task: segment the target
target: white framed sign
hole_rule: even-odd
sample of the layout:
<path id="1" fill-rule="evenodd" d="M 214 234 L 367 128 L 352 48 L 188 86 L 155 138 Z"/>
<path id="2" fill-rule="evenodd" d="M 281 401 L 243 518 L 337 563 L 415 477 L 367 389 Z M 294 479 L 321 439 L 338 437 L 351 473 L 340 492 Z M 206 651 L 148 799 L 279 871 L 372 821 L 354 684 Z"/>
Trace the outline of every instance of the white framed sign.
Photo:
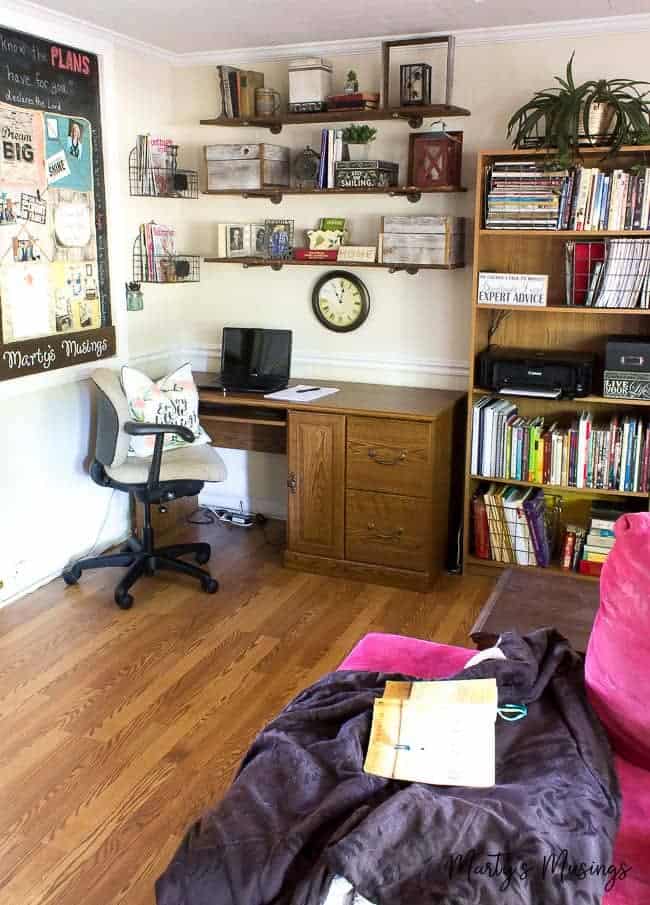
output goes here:
<path id="1" fill-rule="evenodd" d="M 548 282 L 548 275 L 532 274 L 516 274 L 480 272 L 478 279 L 478 304 L 482 305 L 534 307 L 543 307 L 547 306 Z"/>

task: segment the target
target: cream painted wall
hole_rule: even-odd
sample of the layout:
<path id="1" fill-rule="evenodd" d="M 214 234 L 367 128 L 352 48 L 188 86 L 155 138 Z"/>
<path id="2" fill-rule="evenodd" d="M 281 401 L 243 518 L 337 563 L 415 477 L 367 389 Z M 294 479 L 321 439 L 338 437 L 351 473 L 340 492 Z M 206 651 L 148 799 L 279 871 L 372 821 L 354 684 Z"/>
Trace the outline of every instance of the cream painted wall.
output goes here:
<path id="1" fill-rule="evenodd" d="M 180 308 L 175 334 L 183 349 L 180 357 L 193 360 L 197 367 L 215 366 L 221 328 L 224 324 L 291 328 L 294 332 L 294 376 L 318 377 L 458 388 L 465 387 L 470 316 L 471 271 L 423 272 L 415 276 L 368 270 L 361 272 L 373 298 L 370 318 L 359 331 L 339 336 L 322 328 L 310 311 L 311 288 L 324 269 L 243 270 L 235 265 L 203 265 L 201 283 L 191 295 L 191 305 Z M 507 147 L 505 127 L 511 112 L 536 90 L 552 84 L 554 74 L 563 72 L 572 51 L 576 51 L 575 71 L 578 78 L 625 76 L 646 78 L 646 34 L 616 34 L 591 37 L 565 38 L 458 47 L 456 57 L 454 101 L 472 110 L 472 117 L 449 121 L 450 127 L 464 130 L 463 183 L 471 190 L 463 196 L 429 196 L 415 206 L 402 199 L 360 197 L 288 198 L 278 207 L 265 200 L 207 196 L 183 206 L 175 219 L 184 247 L 216 255 L 216 223 L 281 216 L 295 218 L 298 237 L 324 215 L 349 217 L 354 243 L 374 242 L 382 213 L 452 213 L 473 218 L 476 157 L 478 149 Z M 218 113 L 216 77 L 213 66 L 178 68 L 174 74 L 174 122 L 186 165 L 202 169 L 204 144 L 272 141 L 299 150 L 307 143 L 319 149 L 320 129 L 290 126 L 277 137 L 262 129 L 239 129 L 198 126 L 198 120 Z M 206 495 L 207 500 L 238 504 L 238 500 L 265 512 L 283 513 L 286 496 L 281 478 L 287 468 L 281 456 L 252 456 L 226 451 L 230 479 Z M 400 162 L 404 180 L 409 129 L 405 124 L 382 122 L 372 155 Z M 334 56 L 334 88 L 341 88 L 346 70 L 356 68 L 362 88 L 372 89 L 380 83 L 378 55 Z M 263 70 L 267 85 L 277 88 L 286 98 L 288 87 L 286 63 L 239 63 L 240 67 Z M 471 259 L 471 236 L 468 245 L 468 265 Z M 263 467 L 262 462 L 271 459 L 275 464 Z"/>

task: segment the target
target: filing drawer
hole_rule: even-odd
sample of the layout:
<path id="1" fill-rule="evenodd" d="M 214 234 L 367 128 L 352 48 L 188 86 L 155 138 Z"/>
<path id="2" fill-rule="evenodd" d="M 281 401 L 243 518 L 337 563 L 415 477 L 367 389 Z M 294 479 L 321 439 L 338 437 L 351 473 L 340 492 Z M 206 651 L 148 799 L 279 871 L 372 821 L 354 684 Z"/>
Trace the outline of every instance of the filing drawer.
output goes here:
<path id="1" fill-rule="evenodd" d="M 428 498 L 432 497 L 432 456 L 430 423 L 361 417 L 348 417 L 347 436 L 347 470 L 346 483 L 349 488 L 401 494 L 408 496 Z"/>
<path id="2" fill-rule="evenodd" d="M 394 495 L 348 490 L 346 497 L 346 533 L 345 554 L 347 560 L 425 572 L 431 565 L 432 504 L 425 500 Z"/>

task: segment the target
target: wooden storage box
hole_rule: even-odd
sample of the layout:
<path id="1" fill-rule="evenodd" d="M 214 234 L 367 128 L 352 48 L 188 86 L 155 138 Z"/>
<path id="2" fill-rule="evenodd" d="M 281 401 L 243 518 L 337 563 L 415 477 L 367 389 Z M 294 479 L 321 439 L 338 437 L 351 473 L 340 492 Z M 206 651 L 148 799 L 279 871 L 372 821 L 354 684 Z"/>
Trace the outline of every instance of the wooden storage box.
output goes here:
<path id="1" fill-rule="evenodd" d="M 410 218 L 388 217 L 383 218 L 384 231 L 379 236 L 380 262 L 388 264 L 433 265 L 437 266 L 460 267 L 464 265 L 465 231 L 465 218 L 447 217 L 437 217 Z M 413 219 L 412 228 L 421 231 L 413 232 L 405 231 L 411 226 L 406 222 Z M 388 231 L 391 227 L 396 231 Z"/>
<path id="2" fill-rule="evenodd" d="M 216 145 L 206 146 L 207 182 L 209 191 L 229 190 L 242 191 L 289 186 L 289 169 L 290 153 L 288 148 L 266 143 L 256 144 Z"/>

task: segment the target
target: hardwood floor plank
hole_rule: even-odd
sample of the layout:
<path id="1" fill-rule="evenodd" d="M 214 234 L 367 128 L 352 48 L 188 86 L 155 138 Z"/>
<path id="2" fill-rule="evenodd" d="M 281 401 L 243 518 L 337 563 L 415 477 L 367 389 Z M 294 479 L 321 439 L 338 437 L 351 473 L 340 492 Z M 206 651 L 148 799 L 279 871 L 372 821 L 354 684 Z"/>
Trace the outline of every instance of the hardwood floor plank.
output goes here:
<path id="1" fill-rule="evenodd" d="M 0 768 L 3 782 L 0 805 L 0 903 L 8 905 L 154 905 L 153 886 L 189 825 L 223 794 L 255 734 L 302 689 L 336 666 L 367 631 L 387 631 L 468 645 L 467 630 L 493 585 L 493 578 L 444 576 L 432 592 L 420 594 L 283 569 L 279 550 L 258 527 L 246 532 L 217 525 L 181 530 L 177 540 L 205 540 L 213 544 L 211 567 L 222 583 L 219 593 L 210 597 L 184 576 L 154 576 L 137 583 L 133 610 L 118 611 L 111 596 L 120 571 L 87 573 L 74 589 L 55 582 L 0 612 L 0 711 L 4 730 L 0 738 Z"/>

